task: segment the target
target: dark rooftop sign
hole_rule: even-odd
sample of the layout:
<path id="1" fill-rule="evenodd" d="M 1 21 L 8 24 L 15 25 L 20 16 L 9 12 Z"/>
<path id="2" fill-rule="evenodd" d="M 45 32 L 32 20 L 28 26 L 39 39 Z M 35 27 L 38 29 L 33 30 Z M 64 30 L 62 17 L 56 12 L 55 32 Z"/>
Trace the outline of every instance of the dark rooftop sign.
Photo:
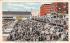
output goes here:
<path id="1" fill-rule="evenodd" d="M 19 11 L 3 11 L 3 14 L 8 15 L 12 15 L 10 14 L 14 15 L 12 14 L 17 15 L 31 15 L 31 12 L 25 11 L 27 12 Z"/>

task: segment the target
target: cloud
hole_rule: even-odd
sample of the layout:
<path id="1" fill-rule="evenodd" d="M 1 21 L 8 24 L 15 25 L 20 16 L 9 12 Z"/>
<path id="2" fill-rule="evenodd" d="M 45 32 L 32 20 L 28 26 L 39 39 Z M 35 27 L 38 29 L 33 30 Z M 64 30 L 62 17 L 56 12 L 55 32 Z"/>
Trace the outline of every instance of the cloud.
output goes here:
<path id="1" fill-rule="evenodd" d="M 16 2 L 12 3 L 14 2 L 10 3 L 8 3 L 4 2 L 3 7 L 3 11 L 10 11 L 8 10 L 13 11 L 31 11 L 32 9 L 37 10 L 40 8 L 40 3 L 26 3 Z"/>

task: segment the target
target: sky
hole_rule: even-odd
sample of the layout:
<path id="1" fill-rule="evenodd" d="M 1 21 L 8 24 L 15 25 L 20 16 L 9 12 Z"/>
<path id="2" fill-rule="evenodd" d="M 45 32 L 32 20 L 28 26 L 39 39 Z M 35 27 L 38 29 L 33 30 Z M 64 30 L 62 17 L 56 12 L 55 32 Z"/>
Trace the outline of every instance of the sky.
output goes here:
<path id="1" fill-rule="evenodd" d="M 39 10 L 40 8 L 40 3 L 32 3 L 20 2 L 3 2 L 2 9 L 4 11 L 28 11 L 35 10 Z"/>

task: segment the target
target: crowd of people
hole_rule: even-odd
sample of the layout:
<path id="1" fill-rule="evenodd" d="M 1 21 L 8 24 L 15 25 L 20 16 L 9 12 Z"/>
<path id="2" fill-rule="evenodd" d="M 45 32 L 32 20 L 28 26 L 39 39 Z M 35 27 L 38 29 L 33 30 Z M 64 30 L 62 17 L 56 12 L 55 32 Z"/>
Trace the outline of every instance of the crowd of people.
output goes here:
<path id="1" fill-rule="evenodd" d="M 2 24 L 4 25 L 2 26 L 3 30 L 2 28 L 3 33 L 6 33 L 8 31 L 5 31 L 13 26 L 10 24 L 14 23 L 15 20 L 13 19 L 3 19 Z M 10 28 L 10 30 L 11 30 L 11 29 Z"/>
<path id="2" fill-rule="evenodd" d="M 42 17 L 32 17 L 31 19 L 27 19 L 27 20 L 19 20 L 17 22 L 13 28 L 8 37 L 7 37 L 7 40 L 10 40 L 10 41 L 58 41 L 59 40 L 59 41 L 68 41 L 68 24 L 67 24 L 67 20 L 65 18 L 62 17 L 62 18 L 57 17 L 55 18 L 55 17 L 51 17 L 51 16 L 48 17 L 48 16 L 42 16 Z M 59 20 L 60 21 L 60 24 L 58 24 L 58 21 L 57 21 L 57 23 L 53 23 L 56 22 L 56 20 Z M 54 18 L 55 20 L 51 19 Z M 60 25 L 60 24 L 62 24 Z M 62 19 L 62 20 L 61 19 Z M 60 20 L 61 20 L 61 21 Z"/>

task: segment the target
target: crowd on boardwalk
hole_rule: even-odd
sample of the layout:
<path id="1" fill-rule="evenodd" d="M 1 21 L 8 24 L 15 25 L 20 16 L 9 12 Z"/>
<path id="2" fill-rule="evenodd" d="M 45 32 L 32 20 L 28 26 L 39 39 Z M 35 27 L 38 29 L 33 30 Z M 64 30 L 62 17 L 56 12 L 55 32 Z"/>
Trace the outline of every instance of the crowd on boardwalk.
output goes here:
<path id="1" fill-rule="evenodd" d="M 18 41 L 16 40 L 23 41 L 54 41 L 58 40 L 63 41 L 67 41 L 68 39 L 68 26 L 67 22 L 68 22 L 67 18 L 64 17 L 63 19 L 63 17 L 61 18 L 53 16 L 51 17 L 45 16 L 41 16 L 43 17 L 33 17 L 30 19 L 17 21 L 17 22 L 10 33 L 9 32 L 9 37 L 8 35 L 7 40 L 14 41 Z"/>

